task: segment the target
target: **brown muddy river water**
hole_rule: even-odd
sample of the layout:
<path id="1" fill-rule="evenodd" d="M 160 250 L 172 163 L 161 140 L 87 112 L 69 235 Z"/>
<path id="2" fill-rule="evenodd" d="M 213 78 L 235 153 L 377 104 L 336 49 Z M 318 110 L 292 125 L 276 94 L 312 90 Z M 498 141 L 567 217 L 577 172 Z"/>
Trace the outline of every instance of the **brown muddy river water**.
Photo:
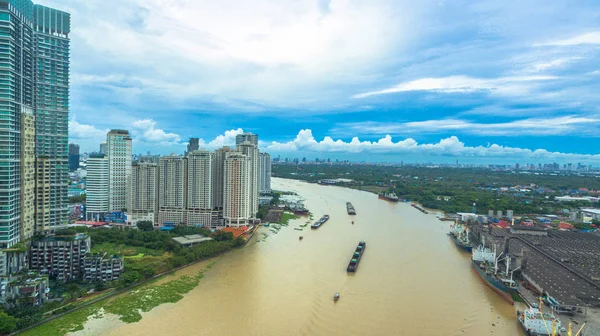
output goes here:
<path id="1" fill-rule="evenodd" d="M 407 203 L 389 203 L 370 193 L 331 186 L 322 186 L 284 179 L 273 179 L 273 189 L 294 191 L 304 198 L 306 207 L 313 213 L 315 220 L 328 213 L 331 219 L 315 231 L 308 226 L 302 231 L 293 230 L 306 222 L 306 218 L 295 220 L 275 234 L 265 227 L 261 228 L 247 246 L 218 258 L 216 263 L 205 275 L 198 286 L 176 304 L 164 304 L 143 315 L 139 323 L 125 324 L 110 316 L 88 322 L 85 330 L 74 334 L 83 335 L 445 335 L 522 335 L 515 318 L 514 308 L 485 286 L 472 270 L 469 255 L 458 249 L 446 235 L 449 224 L 415 210 Z M 356 274 L 347 274 L 346 267 L 359 240 L 366 240 L 367 246 Z M 178 272 L 177 276 L 199 272 L 207 263 L 201 263 Z M 356 216 L 348 216 L 345 204 L 351 201 L 358 212 Z M 342 296 L 336 304 L 331 298 L 336 291 Z"/>

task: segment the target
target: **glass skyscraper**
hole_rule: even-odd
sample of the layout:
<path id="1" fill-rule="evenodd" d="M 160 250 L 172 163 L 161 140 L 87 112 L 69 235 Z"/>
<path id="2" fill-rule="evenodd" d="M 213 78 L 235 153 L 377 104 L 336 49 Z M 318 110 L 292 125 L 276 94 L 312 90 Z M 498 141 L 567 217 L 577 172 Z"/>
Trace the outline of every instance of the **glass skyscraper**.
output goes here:
<path id="1" fill-rule="evenodd" d="M 21 153 L 22 131 L 22 115 L 33 111 L 35 120 L 36 196 L 35 210 L 43 212 L 43 216 L 36 215 L 35 228 L 39 231 L 58 225 L 67 224 L 68 220 L 67 194 L 68 178 L 68 118 L 69 96 L 69 48 L 70 14 L 35 4 L 29 0 L 0 0 L 0 247 L 12 246 L 20 240 L 22 223 L 20 195 L 23 183 L 21 169 L 23 157 Z M 39 192 L 44 194 L 37 196 Z"/>

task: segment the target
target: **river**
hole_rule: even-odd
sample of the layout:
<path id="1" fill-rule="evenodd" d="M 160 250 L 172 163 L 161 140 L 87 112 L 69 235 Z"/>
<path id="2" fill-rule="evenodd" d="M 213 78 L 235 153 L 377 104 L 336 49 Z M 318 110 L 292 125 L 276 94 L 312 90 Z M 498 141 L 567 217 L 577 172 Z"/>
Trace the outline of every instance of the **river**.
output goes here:
<path id="1" fill-rule="evenodd" d="M 394 204 L 379 199 L 374 194 L 332 186 L 321 186 L 297 181 L 273 178 L 274 189 L 294 191 L 306 199 L 305 204 L 317 218 L 326 213 L 332 217 L 320 229 L 299 231 L 293 229 L 305 223 L 307 218 L 295 220 L 275 234 L 263 227 L 246 247 L 226 254 L 208 271 L 198 286 L 177 303 L 162 305 L 143 315 L 141 322 L 126 324 L 110 317 L 88 321 L 84 330 L 73 335 L 342 335 L 522 335 L 515 318 L 514 308 L 483 284 L 471 268 L 469 255 L 456 248 L 447 235 L 449 223 L 440 221 L 433 215 L 422 214 L 405 203 Z M 346 266 L 359 240 L 366 240 L 367 246 L 356 274 L 346 274 Z M 199 272 L 207 263 L 200 263 L 178 272 L 176 276 Z M 356 217 L 346 214 L 345 201 L 352 202 L 357 212 Z M 341 299 L 335 304 L 331 298 L 335 292 L 340 292 Z"/>

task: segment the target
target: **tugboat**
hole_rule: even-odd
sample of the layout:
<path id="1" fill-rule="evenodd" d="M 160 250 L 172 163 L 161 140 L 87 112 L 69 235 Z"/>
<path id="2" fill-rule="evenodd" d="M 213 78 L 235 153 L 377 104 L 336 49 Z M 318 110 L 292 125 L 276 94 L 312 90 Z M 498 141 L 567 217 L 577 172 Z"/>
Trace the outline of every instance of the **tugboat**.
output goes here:
<path id="1" fill-rule="evenodd" d="M 398 202 L 399 200 L 399 199 L 395 193 L 391 192 L 392 193 L 381 193 L 378 195 L 379 199 L 383 199 L 392 202 Z"/>
<path id="2" fill-rule="evenodd" d="M 351 203 L 349 202 L 346 203 L 347 209 L 347 213 L 350 215 L 356 215 L 356 213 L 355 209 Z"/>
<path id="3" fill-rule="evenodd" d="M 350 261 L 347 268 L 347 272 L 355 272 L 366 247 L 366 242 L 362 241 L 361 241 L 354 252 Z"/>
<path id="4" fill-rule="evenodd" d="M 561 321 L 551 313 L 546 313 L 542 311 L 543 304 L 540 296 L 540 301 L 539 308 L 530 307 L 530 308 L 524 311 L 517 311 L 517 320 L 527 335 L 531 336 L 562 335 L 556 332 L 558 331 L 565 331 L 565 329 L 561 327 Z M 571 329 L 572 325 L 569 325 L 569 329 Z M 571 331 L 568 335 L 572 335 Z"/>
<path id="5" fill-rule="evenodd" d="M 498 263 L 501 256 L 497 256 L 495 250 L 493 251 L 487 248 L 483 245 L 472 249 L 472 264 L 478 275 L 489 287 L 500 295 L 511 304 L 515 304 L 512 295 L 518 292 L 519 284 L 512 279 L 513 273 L 509 271 L 510 263 L 510 258 L 505 258 L 506 262 L 506 272 L 503 274 L 498 272 Z M 507 278 L 510 274 L 510 278 Z"/>
<path id="6" fill-rule="evenodd" d="M 450 231 L 448 234 L 453 240 L 456 245 L 461 248 L 467 252 L 472 253 L 472 245 L 469 238 L 469 230 L 467 226 L 460 224 L 456 223 L 453 225 L 451 225 Z"/>
<path id="7" fill-rule="evenodd" d="M 325 215 L 312 225 L 311 224 L 311 229 L 317 229 L 329 219 L 329 215 L 325 214 L 327 215 Z"/>
<path id="8" fill-rule="evenodd" d="M 336 292 L 333 297 L 333 301 L 336 302 L 339 300 L 340 296 L 339 292 Z"/>

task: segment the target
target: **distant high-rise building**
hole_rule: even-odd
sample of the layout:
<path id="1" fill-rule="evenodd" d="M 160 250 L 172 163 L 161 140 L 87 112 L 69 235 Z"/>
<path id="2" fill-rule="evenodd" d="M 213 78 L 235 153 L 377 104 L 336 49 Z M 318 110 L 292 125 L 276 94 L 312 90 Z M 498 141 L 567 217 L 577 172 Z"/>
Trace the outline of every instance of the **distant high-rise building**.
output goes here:
<path id="1" fill-rule="evenodd" d="M 248 224 L 251 216 L 250 201 L 250 176 L 249 172 L 250 160 L 248 156 L 238 152 L 231 152 L 226 154 L 224 166 L 223 216 L 225 225 L 230 226 L 237 227 Z"/>
<path id="2" fill-rule="evenodd" d="M 260 161 L 259 192 L 264 193 L 271 193 L 271 156 L 267 153 L 259 153 Z"/>
<path id="3" fill-rule="evenodd" d="M 109 164 L 109 211 L 121 211 L 127 207 L 127 190 L 128 180 L 131 176 L 132 162 L 132 140 L 127 130 L 111 130 L 107 135 L 107 149 Z"/>
<path id="4" fill-rule="evenodd" d="M 68 156 L 69 170 L 72 171 L 76 171 L 79 167 L 79 162 L 80 156 L 79 152 L 80 148 L 78 144 L 70 143 L 68 149 Z"/>
<path id="5" fill-rule="evenodd" d="M 250 195 L 249 200 L 249 206 L 251 218 L 255 218 L 258 211 L 259 184 L 260 170 L 260 165 L 259 150 L 257 146 L 248 142 L 245 142 L 237 146 L 237 150 L 248 157 L 249 161 L 248 173 L 250 181 L 249 190 Z"/>
<path id="6" fill-rule="evenodd" d="M 199 138 L 190 138 L 187 147 L 186 155 L 187 155 L 193 151 L 198 150 L 199 148 Z"/>
<path id="7" fill-rule="evenodd" d="M 86 219 L 96 221 L 103 219 L 105 215 L 109 210 L 109 159 L 99 154 L 90 156 L 87 161 L 86 171 Z"/>
<path id="8" fill-rule="evenodd" d="M 107 144 L 108 143 L 104 142 L 100 144 L 99 149 L 99 154 L 104 155 L 108 154 L 107 153 Z"/>
<path id="9" fill-rule="evenodd" d="M 35 228 L 35 173 L 36 169 L 35 162 L 35 117 L 31 110 L 21 114 L 21 179 L 21 193 L 20 197 L 21 207 L 21 214 L 20 237 L 21 241 L 31 238 L 34 234 Z"/>
<path id="10" fill-rule="evenodd" d="M 132 217 L 132 222 L 139 220 L 150 220 L 154 223 L 154 219 L 157 209 L 158 185 L 158 178 L 159 174 L 157 165 L 152 163 L 137 163 L 132 165 L 132 171 L 129 183 L 128 202 L 127 207 L 128 211 L 128 215 Z"/>
<path id="11" fill-rule="evenodd" d="M 247 142 L 253 145 L 258 146 L 258 134 L 254 134 L 249 132 L 247 132 L 240 134 L 236 135 L 236 146 L 238 146 L 246 142 Z"/>
<path id="12" fill-rule="evenodd" d="M 186 224 L 197 226 L 211 226 L 212 222 L 213 196 L 213 170 L 214 154 L 206 150 L 196 150 L 188 153 L 187 166 L 187 201 Z"/>
<path id="13" fill-rule="evenodd" d="M 223 193 L 224 187 L 223 183 L 224 179 L 224 168 L 225 160 L 227 153 L 231 152 L 231 147 L 224 147 L 219 149 L 214 152 L 212 169 L 213 175 L 212 179 L 213 183 L 212 189 L 213 193 L 212 199 L 213 201 L 213 208 L 216 210 L 221 210 L 223 207 Z"/>
<path id="14" fill-rule="evenodd" d="M 70 14 L 35 4 L 29 0 L 0 0 L 0 25 L 4 31 L 1 38 L 3 64 L 0 68 L 0 75 L 3 79 L 3 97 L 0 106 L 0 141 L 2 145 L 0 156 L 0 184 L 2 188 L 0 195 L 0 228 L 0 247 L 9 247 L 20 241 L 22 220 L 21 199 L 22 188 L 21 151 L 23 117 L 31 118 L 23 115 L 33 113 L 36 126 L 32 128 L 35 132 L 35 156 L 41 160 L 39 164 L 50 170 L 41 176 L 50 180 L 39 181 L 44 185 L 52 186 L 35 198 L 48 202 L 44 210 L 48 225 L 59 225 L 68 223 L 68 210 L 67 187 L 68 183 L 67 144 L 68 140 L 69 50 Z"/>
<path id="15" fill-rule="evenodd" d="M 187 163 L 185 157 L 174 155 L 162 157 L 159 162 L 159 183 L 158 204 L 159 208 L 158 215 L 158 225 L 162 226 L 166 223 L 177 225 L 181 223 L 185 223 L 186 193 L 186 187 Z"/>

